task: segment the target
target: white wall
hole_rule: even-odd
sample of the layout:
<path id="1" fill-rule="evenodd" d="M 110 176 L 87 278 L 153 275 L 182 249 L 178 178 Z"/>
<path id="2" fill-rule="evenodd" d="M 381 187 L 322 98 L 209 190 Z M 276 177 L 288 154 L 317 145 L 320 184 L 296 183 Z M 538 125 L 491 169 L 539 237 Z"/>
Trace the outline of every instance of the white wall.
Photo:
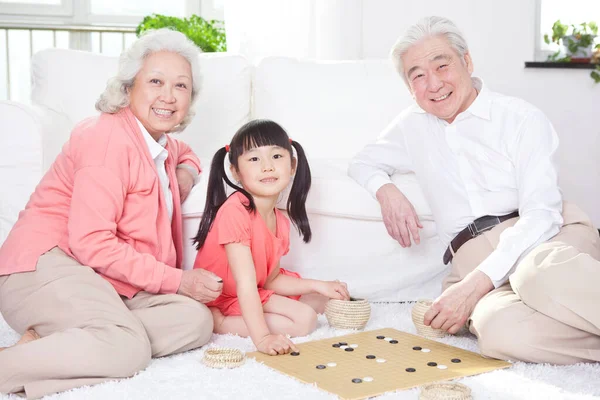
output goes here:
<path id="1" fill-rule="evenodd" d="M 476 75 L 482 77 L 491 90 L 524 98 L 544 111 L 553 123 L 561 141 L 558 158 L 560 169 L 560 183 L 566 200 L 572 200 L 582 207 L 592 218 L 595 224 L 600 228 L 600 84 L 595 85 L 589 76 L 590 70 L 542 69 L 524 69 L 524 62 L 534 60 L 536 7 L 534 0 L 513 0 L 493 1 L 471 0 L 432 0 L 417 2 L 390 0 L 362 0 L 361 58 L 386 58 L 391 47 L 408 26 L 427 15 L 438 15 L 450 18 L 458 25 L 467 38 L 474 61 Z"/>

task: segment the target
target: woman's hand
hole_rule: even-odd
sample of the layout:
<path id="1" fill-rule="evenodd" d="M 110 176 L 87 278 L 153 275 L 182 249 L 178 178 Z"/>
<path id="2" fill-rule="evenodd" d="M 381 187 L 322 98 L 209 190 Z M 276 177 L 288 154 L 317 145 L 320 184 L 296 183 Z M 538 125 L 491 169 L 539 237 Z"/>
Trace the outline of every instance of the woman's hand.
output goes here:
<path id="1" fill-rule="evenodd" d="M 256 345 L 257 348 L 260 352 L 271 355 L 277 355 L 286 354 L 292 351 L 299 351 L 294 344 L 290 339 L 283 335 L 279 334 L 270 334 L 263 337 Z"/>
<path id="2" fill-rule="evenodd" d="M 182 204 L 190 193 L 192 188 L 194 184 L 195 178 L 191 172 L 185 168 L 176 168 L 176 174 L 177 180 L 180 196 L 180 200 Z"/>
<path id="3" fill-rule="evenodd" d="M 317 281 L 315 289 L 316 292 L 325 296 L 332 299 L 345 300 L 349 300 L 350 298 L 349 292 L 346 283 L 337 280 L 335 281 Z"/>
<path id="4" fill-rule="evenodd" d="M 203 269 L 195 269 L 184 271 L 183 272 L 179 289 L 177 293 L 191 298 L 203 303 L 207 303 L 216 299 L 221 294 L 223 286 L 222 279 L 213 273 Z"/>

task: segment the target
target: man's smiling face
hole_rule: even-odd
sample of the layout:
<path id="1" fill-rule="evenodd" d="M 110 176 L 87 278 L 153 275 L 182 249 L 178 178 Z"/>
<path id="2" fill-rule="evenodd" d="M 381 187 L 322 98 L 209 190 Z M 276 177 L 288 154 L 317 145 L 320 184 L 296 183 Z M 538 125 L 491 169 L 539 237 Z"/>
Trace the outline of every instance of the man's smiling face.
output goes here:
<path id="1" fill-rule="evenodd" d="M 444 36 L 433 36 L 420 41 L 411 47 L 402 57 L 402 61 L 410 89 L 418 105 L 427 112 L 450 123 L 454 121 L 457 115 L 466 110 L 474 100 L 476 95 L 471 79 L 473 68 L 470 56 L 467 52 L 462 59 Z"/>

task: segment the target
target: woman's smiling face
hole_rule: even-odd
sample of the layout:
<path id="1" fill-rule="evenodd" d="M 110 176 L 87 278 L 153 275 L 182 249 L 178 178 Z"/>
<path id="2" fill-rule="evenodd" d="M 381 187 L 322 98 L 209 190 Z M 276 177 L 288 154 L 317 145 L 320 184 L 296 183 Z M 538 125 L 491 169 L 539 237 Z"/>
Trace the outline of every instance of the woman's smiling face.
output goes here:
<path id="1" fill-rule="evenodd" d="M 152 136 L 156 139 L 166 132 L 168 132 L 181 123 L 188 113 L 191 101 L 192 89 L 192 74 L 191 67 L 187 60 L 179 54 L 167 51 L 154 52 L 146 58 L 141 69 L 136 75 L 133 86 L 128 91 L 131 110 L 135 116 Z"/>

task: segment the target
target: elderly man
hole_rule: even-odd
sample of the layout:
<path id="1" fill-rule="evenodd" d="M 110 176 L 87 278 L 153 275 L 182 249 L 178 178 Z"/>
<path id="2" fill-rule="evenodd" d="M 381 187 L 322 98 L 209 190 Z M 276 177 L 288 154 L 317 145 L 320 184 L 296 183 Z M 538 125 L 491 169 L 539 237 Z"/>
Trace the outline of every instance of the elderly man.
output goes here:
<path id="1" fill-rule="evenodd" d="M 391 53 L 393 61 L 417 103 L 401 113 L 382 134 L 376 143 L 367 146 L 351 162 L 348 173 L 378 199 L 386 229 L 404 248 L 419 242 L 420 222 L 411 203 L 389 179 L 393 173 L 415 171 L 433 212 L 439 235 L 448 246 L 442 261 L 452 263 L 451 271 L 444 283 L 443 292 L 425 316 L 424 324 L 455 334 L 465 323 L 478 338 L 481 351 L 484 355 L 503 359 L 567 364 L 600 360 L 600 314 L 594 308 L 600 301 L 600 238 L 586 215 L 572 204 L 564 204 L 557 183 L 557 171 L 553 159 L 558 146 L 557 134 L 543 113 L 525 101 L 492 92 L 477 78 L 472 77 L 473 63 L 464 38 L 455 25 L 445 18 L 428 17 L 415 24 L 396 44 Z"/>

